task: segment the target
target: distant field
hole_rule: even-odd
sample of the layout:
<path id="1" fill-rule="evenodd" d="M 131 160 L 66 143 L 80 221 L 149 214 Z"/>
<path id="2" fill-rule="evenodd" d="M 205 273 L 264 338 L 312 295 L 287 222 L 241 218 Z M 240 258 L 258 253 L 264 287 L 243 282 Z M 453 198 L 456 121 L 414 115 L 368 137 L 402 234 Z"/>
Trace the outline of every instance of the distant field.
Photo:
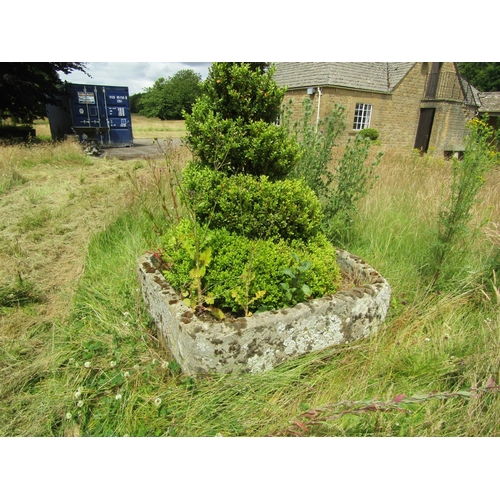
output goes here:
<path id="1" fill-rule="evenodd" d="M 175 138 L 184 137 L 186 133 L 185 124 L 184 120 L 168 120 L 164 121 L 154 118 L 148 118 L 137 114 L 133 114 L 131 119 L 132 123 L 132 129 L 133 137 L 137 139 L 146 138 L 151 138 L 155 137 L 159 139 Z M 33 123 L 36 130 L 37 137 L 42 138 L 51 138 L 51 133 L 48 119 L 43 120 L 37 120 Z"/>
<path id="2" fill-rule="evenodd" d="M 185 124 L 184 120 L 167 120 L 163 121 L 155 118 L 149 118 L 136 114 L 132 114 L 132 130 L 134 138 L 150 138 L 154 137 L 161 139 L 184 137 L 186 133 Z"/>
<path id="3" fill-rule="evenodd" d="M 45 120 L 35 120 L 34 123 L 34 127 L 36 131 L 36 136 L 40 138 L 51 138 L 51 132 L 49 123 L 48 119 L 43 119 Z"/>

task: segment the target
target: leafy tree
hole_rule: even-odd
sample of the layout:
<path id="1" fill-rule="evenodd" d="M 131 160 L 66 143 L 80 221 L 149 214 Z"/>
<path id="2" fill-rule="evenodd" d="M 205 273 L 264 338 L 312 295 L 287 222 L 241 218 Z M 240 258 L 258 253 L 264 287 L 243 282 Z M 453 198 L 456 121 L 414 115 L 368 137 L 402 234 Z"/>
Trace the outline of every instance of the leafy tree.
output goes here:
<path id="1" fill-rule="evenodd" d="M 173 76 L 166 79 L 162 77 L 155 82 L 152 87 L 146 89 L 140 100 L 141 108 L 140 113 L 145 116 L 163 120 L 183 118 L 183 111 L 190 113 L 194 102 L 201 92 L 201 75 L 196 73 L 192 70 L 181 70 Z"/>
<path id="2" fill-rule="evenodd" d="M 458 64 L 459 73 L 466 78 L 469 82 L 471 84 L 479 90 L 485 92 L 496 91 L 500 91 L 500 62 L 463 62 Z"/>
<path id="3" fill-rule="evenodd" d="M 275 125 L 285 92 L 285 88 L 280 88 L 273 79 L 274 67 L 266 63 L 225 63 L 215 63 L 211 66 L 207 80 L 203 83 L 203 93 L 197 100 L 190 115 L 185 113 L 188 144 L 204 165 L 231 174 L 244 173 L 256 175 L 267 175 L 273 180 L 285 177 L 300 155 L 300 146 L 293 138 L 289 138 L 285 129 Z"/>
<path id="4" fill-rule="evenodd" d="M 152 87 L 145 88 L 141 98 L 141 103 L 142 107 L 140 113 L 141 114 L 148 117 L 165 119 L 164 115 L 162 112 L 164 105 L 165 95 L 164 88 L 166 79 L 162 77 L 155 81 Z"/>
<path id="5" fill-rule="evenodd" d="M 144 93 L 138 93 L 131 96 L 130 97 L 130 109 L 131 113 L 139 114 L 143 108 L 142 102 L 141 100 L 144 95 Z"/>
<path id="6" fill-rule="evenodd" d="M 66 75 L 75 71 L 81 71 L 89 76 L 86 70 L 86 65 L 82 63 L 66 62 L 30 62 L 26 63 L 22 62 L 8 63 L 2 62 L 0 66 L 0 119 L 10 118 L 15 122 L 32 123 L 34 119 L 46 117 L 46 104 L 56 104 L 58 99 L 62 92 L 60 85 L 62 83 L 58 71 Z"/>

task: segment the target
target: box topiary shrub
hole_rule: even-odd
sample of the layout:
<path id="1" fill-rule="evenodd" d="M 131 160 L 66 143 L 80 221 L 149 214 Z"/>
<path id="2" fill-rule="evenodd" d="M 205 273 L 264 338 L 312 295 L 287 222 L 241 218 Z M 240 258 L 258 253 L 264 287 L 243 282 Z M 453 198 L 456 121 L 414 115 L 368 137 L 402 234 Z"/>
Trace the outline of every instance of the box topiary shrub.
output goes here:
<path id="1" fill-rule="evenodd" d="M 297 277 L 299 287 L 306 285 L 307 298 L 315 298 L 336 292 L 341 279 L 334 248 L 321 233 L 305 242 L 298 240 L 294 241 L 253 239 L 231 233 L 225 228 L 208 230 L 204 231 L 204 243 L 202 251 L 210 255 L 201 278 L 201 288 L 205 301 L 223 310 L 229 310 L 239 314 L 262 310 L 272 310 L 295 305 L 303 298 L 299 290 L 290 294 L 290 275 Z M 189 295 L 193 290 L 193 271 L 196 267 L 193 252 L 196 244 L 193 235 L 195 231 L 191 222 L 184 218 L 164 239 L 164 251 L 163 258 L 167 268 L 164 272 L 165 277 L 169 283 L 191 302 Z M 198 233 L 204 230 L 197 227 Z M 308 265 L 300 267 L 304 262 Z M 307 269 L 301 273 L 299 269 Z"/>
<path id="2" fill-rule="evenodd" d="M 360 137 L 364 138 L 368 138 L 372 141 L 378 140 L 379 134 L 378 130 L 377 130 L 373 128 L 366 128 L 361 130 L 356 134 Z"/>
<path id="3" fill-rule="evenodd" d="M 209 310 L 218 319 L 223 319 L 223 310 L 247 314 L 253 311 L 277 309 L 335 292 L 341 279 L 335 250 L 320 230 L 323 218 L 320 200 L 305 180 L 286 178 L 304 150 L 294 137 L 289 136 L 286 129 L 275 125 L 285 90 L 278 87 L 273 78 L 274 67 L 266 63 L 213 63 L 203 87 L 203 93 L 197 100 L 190 115 L 186 115 L 187 143 L 196 159 L 187 166 L 177 187 L 185 209 L 185 218 L 168 230 L 164 243 L 163 256 L 166 280 L 183 296 L 183 301 L 198 314 Z"/>
<path id="4" fill-rule="evenodd" d="M 206 166 L 232 174 L 242 173 L 267 176 L 271 179 L 282 179 L 288 174 L 301 154 L 300 145 L 281 127 L 277 127 L 274 123 L 280 113 L 280 107 L 286 90 L 279 87 L 273 78 L 274 68 L 265 63 L 219 63 L 212 64 L 208 77 L 203 84 L 203 93 L 196 101 L 190 114 L 184 114 L 187 132 L 186 142 L 194 154 Z"/>
<path id="5" fill-rule="evenodd" d="M 183 191 L 188 196 L 188 200 L 199 222 L 208 224 L 212 228 L 225 228 L 229 231 L 252 238 L 296 240 L 297 239 L 305 240 L 318 234 L 323 217 L 320 202 L 312 189 L 301 179 L 290 179 L 272 182 L 266 175 L 258 177 L 241 174 L 229 176 L 194 163 L 185 170 L 183 182 Z"/>

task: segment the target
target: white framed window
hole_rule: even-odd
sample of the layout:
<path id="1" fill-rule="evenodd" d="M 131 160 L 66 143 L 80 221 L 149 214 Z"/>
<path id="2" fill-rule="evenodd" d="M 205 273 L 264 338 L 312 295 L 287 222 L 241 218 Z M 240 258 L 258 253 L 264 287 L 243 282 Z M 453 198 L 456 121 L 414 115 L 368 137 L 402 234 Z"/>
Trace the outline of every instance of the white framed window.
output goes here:
<path id="1" fill-rule="evenodd" d="M 372 105 L 370 104 L 357 103 L 355 108 L 353 128 L 355 130 L 361 130 L 367 128 L 369 128 L 370 124 L 371 117 L 372 111 Z"/>

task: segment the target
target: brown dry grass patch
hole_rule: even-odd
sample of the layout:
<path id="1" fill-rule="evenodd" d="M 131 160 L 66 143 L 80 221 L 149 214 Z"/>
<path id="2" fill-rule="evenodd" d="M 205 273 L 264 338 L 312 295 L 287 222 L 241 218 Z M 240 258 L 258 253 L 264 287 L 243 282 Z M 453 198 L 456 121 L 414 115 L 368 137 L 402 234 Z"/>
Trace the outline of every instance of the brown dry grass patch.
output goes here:
<path id="1" fill-rule="evenodd" d="M 10 283 L 19 278 L 35 283 L 44 298 L 44 304 L 37 306 L 37 315 L 49 320 L 57 316 L 69 306 L 73 290 L 83 270 L 86 247 L 92 235 L 102 230 L 123 210 L 129 187 L 125 174 L 131 167 L 132 163 L 113 160 L 90 159 L 83 154 L 78 144 L 68 142 L 56 147 L 49 145 L 28 148 L 21 146 L 8 146 L 0 148 L 0 167 L 2 171 L 12 168 L 12 161 L 15 157 L 15 167 L 25 180 L 23 184 L 14 187 L 0 197 L 0 283 Z M 15 314 L 1 320 L 1 329 L 14 327 L 19 319 Z M 67 157 L 73 158 L 73 165 L 68 165 Z M 48 163 L 47 156 L 54 161 Z"/>

